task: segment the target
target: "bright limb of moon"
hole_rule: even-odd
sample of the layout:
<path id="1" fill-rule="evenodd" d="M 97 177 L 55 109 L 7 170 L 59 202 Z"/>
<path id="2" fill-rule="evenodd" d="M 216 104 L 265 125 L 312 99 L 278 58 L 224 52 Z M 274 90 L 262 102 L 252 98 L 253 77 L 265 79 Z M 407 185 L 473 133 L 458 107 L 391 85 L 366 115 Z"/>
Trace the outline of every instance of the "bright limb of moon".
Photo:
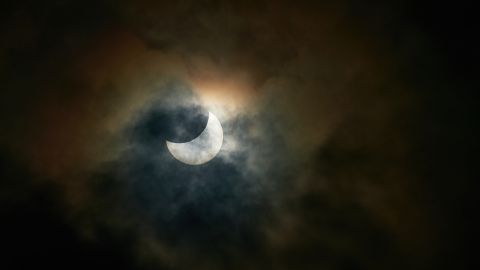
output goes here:
<path id="1" fill-rule="evenodd" d="M 198 165 L 206 163 L 215 157 L 221 149 L 223 142 L 223 129 L 217 117 L 209 111 L 209 116 L 207 124 L 205 128 L 199 136 L 189 142 L 181 143 L 177 143 L 166 141 L 166 144 L 169 151 L 177 160 L 190 165 Z"/>

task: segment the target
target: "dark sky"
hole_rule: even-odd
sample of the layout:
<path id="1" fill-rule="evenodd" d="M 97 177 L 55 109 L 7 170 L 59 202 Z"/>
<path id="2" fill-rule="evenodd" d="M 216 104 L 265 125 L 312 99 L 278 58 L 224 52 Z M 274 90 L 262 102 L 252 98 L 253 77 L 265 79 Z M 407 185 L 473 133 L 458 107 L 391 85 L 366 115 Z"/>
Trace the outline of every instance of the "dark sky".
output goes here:
<path id="1" fill-rule="evenodd" d="M 432 1 L 282 1 L 112 1 L 16 1 L 0 3 L 0 192 L 0 269 L 29 269 L 36 267 L 51 269 L 324 269 L 470 269 L 475 261 L 472 238 L 476 191 L 478 90 L 476 68 L 479 44 L 476 40 L 475 9 L 466 1 L 444 4 Z M 166 148 L 165 140 L 181 142 L 196 138 L 206 124 L 209 111 L 216 113 L 225 131 L 222 149 L 214 160 L 199 166 L 186 165 L 173 158 Z"/>

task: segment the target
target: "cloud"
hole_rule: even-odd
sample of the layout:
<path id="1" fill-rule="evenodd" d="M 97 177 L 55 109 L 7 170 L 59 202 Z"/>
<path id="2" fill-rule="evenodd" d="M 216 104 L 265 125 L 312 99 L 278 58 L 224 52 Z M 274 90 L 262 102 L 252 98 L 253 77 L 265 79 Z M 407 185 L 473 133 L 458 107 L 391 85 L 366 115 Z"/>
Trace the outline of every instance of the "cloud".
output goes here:
<path id="1" fill-rule="evenodd" d="M 158 102 L 151 102 L 126 131 L 130 145 L 120 156 L 118 160 L 108 163 L 101 171 L 100 176 L 90 179 L 93 189 L 92 200 L 87 203 L 93 207 L 100 207 L 97 214 L 99 221 L 111 225 L 112 229 L 125 227 L 138 235 L 139 252 L 143 254 L 154 253 L 144 260 L 151 260 L 154 255 L 161 258 L 157 263 L 169 262 L 176 267 L 187 267 L 192 264 L 201 267 L 212 268 L 219 256 L 225 260 L 236 261 L 238 256 L 247 256 L 256 250 L 263 252 L 264 241 L 262 235 L 279 189 L 279 179 L 286 168 L 281 170 L 273 168 L 287 165 L 279 131 L 270 128 L 267 137 L 263 136 L 263 142 L 247 131 L 252 125 L 265 126 L 267 122 L 260 116 L 253 118 L 242 116 L 223 123 L 226 139 L 234 137 L 240 149 L 221 154 L 210 162 L 197 166 L 188 166 L 173 158 L 166 148 L 165 140 L 160 138 L 179 139 L 175 136 L 169 138 L 169 134 L 182 135 L 170 121 L 178 122 L 180 117 L 187 123 L 199 114 L 184 114 L 192 109 L 183 105 L 190 103 L 188 98 L 179 98 L 186 87 L 176 81 L 165 85 L 166 90 L 159 89 Z M 161 252 L 156 253 L 150 250 L 152 242 Z M 195 135 L 195 124 L 190 131 Z M 148 243 L 143 243 L 144 239 L 149 239 Z M 117 208 L 124 204 L 126 208 Z M 271 156 L 274 152 L 278 157 Z"/>
<path id="2" fill-rule="evenodd" d="M 450 93 L 453 84 L 429 63 L 435 56 L 426 39 L 406 12 L 407 4 L 398 3 L 358 5 L 346 0 L 332 3 L 249 1 L 179 1 L 166 4 L 161 1 L 71 1 L 50 3 L 20 3 L 2 10 L 2 36 L 7 37 L 0 47 L 0 77 L 5 84 L 0 94 L 2 166 L 15 169 L 5 174 L 9 181 L 1 187 L 0 200 L 14 204 L 13 210 L 36 204 L 35 194 L 57 198 L 24 215 L 47 211 L 39 217 L 53 217 L 44 227 L 67 223 L 60 231 L 69 235 L 69 243 L 81 250 L 79 258 L 97 256 L 103 248 L 112 252 L 111 259 L 126 258 L 123 268 L 208 269 L 428 269 L 438 259 L 457 234 L 445 233 L 458 209 L 448 202 L 434 203 L 446 198 L 452 203 L 466 187 L 450 179 L 470 177 L 463 158 L 451 163 L 449 154 L 472 157 L 471 149 L 458 142 L 475 140 L 467 121 L 456 121 L 473 112 L 468 92 Z M 196 137 L 207 122 L 207 110 L 217 114 L 225 131 L 224 146 L 215 160 L 192 168 L 176 161 L 165 148 L 165 140 L 182 142 Z M 7 218 L 22 223 L 34 223 L 7 213 Z M 53 196 L 43 189 L 44 184 L 59 193 Z M 454 225 L 461 232 L 463 225 Z"/>

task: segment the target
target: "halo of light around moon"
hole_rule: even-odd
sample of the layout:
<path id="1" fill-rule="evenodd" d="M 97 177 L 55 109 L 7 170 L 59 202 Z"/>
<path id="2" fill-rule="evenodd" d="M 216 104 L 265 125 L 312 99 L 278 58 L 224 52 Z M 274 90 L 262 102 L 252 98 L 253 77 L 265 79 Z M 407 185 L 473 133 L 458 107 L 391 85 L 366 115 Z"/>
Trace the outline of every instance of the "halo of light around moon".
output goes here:
<path id="1" fill-rule="evenodd" d="M 176 159 L 186 164 L 193 165 L 200 165 L 208 162 L 214 158 L 217 155 L 221 148 L 223 143 L 223 129 L 217 117 L 213 113 L 209 112 L 209 116 L 207 124 L 201 134 L 191 141 L 182 143 L 177 143 L 166 141 L 166 144 L 169 151 Z"/>

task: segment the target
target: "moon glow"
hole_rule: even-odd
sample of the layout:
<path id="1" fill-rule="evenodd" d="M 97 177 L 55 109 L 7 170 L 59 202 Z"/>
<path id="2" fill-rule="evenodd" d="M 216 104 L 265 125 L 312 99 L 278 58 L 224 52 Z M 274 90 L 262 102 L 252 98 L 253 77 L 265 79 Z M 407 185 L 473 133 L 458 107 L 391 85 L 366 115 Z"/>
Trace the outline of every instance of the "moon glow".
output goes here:
<path id="1" fill-rule="evenodd" d="M 189 142 L 181 143 L 177 143 L 166 141 L 166 144 L 169 151 L 176 159 L 186 164 L 193 165 L 200 165 L 208 162 L 214 158 L 217 155 L 221 148 L 223 143 L 223 129 L 217 117 L 213 113 L 209 112 L 209 116 L 207 124 L 205 128 L 199 136 Z"/>

